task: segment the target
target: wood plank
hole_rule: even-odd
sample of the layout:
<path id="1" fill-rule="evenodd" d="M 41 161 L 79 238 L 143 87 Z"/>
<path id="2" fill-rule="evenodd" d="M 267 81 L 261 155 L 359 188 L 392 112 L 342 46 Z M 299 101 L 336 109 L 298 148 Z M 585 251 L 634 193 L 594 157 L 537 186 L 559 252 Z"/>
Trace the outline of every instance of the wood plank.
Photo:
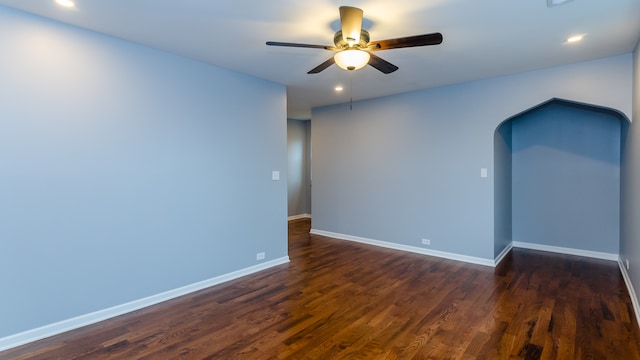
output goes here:
<path id="1" fill-rule="evenodd" d="M 617 265 L 613 262 L 520 249 L 514 249 L 497 269 L 338 240 L 309 234 L 310 220 L 302 219 L 289 222 L 289 263 L 90 326 L 0 353 L 0 359 L 324 359 L 571 359 L 584 358 L 640 360 L 640 330 L 631 309 L 632 305 Z"/>

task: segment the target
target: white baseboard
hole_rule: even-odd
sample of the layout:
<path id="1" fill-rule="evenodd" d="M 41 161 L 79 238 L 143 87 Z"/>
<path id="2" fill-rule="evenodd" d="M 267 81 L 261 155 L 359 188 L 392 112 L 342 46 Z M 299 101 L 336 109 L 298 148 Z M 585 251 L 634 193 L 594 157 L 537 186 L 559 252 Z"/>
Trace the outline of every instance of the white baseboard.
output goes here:
<path id="1" fill-rule="evenodd" d="M 300 214 L 298 215 L 289 216 L 288 218 L 288 221 L 294 220 L 307 218 L 311 218 L 312 217 L 311 214 Z"/>
<path id="2" fill-rule="evenodd" d="M 289 257 L 287 256 L 242 269 L 206 280 L 130 302 L 76 317 L 5 337 L 0 338 L 0 351 L 2 351 L 49 337 L 125 314 L 210 287 L 289 262 Z"/>
<path id="3" fill-rule="evenodd" d="M 581 256 L 586 257 L 606 260 L 613 261 L 619 261 L 619 256 L 618 254 L 599 252 L 577 249 L 553 246 L 522 242 L 517 242 L 515 241 L 512 243 L 514 248 L 522 248 L 534 250 L 544 251 L 563 254 Z"/>
<path id="4" fill-rule="evenodd" d="M 504 259 L 512 249 L 513 247 L 513 243 L 509 243 L 507 247 L 495 258 L 494 263 L 495 265 L 493 266 L 498 266 Z"/>
<path id="5" fill-rule="evenodd" d="M 427 249 L 413 246 L 394 243 L 360 237 L 325 231 L 315 229 L 311 229 L 310 233 L 323 236 L 344 240 L 356 242 L 387 248 L 415 253 L 442 258 L 481 265 L 495 267 L 496 264 L 494 260 L 468 256 L 459 254 Z"/>
<path id="6" fill-rule="evenodd" d="M 622 259 L 620 258 L 618 262 L 619 267 L 626 285 L 631 299 L 635 314 L 637 322 L 640 326 L 640 304 L 632 283 L 626 268 L 624 264 Z"/>

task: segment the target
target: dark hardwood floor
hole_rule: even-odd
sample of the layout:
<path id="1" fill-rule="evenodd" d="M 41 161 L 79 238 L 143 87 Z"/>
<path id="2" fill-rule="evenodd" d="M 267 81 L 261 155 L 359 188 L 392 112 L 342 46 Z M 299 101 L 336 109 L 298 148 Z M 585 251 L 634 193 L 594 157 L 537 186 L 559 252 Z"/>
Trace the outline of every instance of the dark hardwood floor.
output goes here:
<path id="1" fill-rule="evenodd" d="M 497 269 L 375 247 L 308 234 L 309 220 L 296 220 L 289 223 L 291 262 L 265 271 L 91 326 L 0 353 L 0 359 L 618 359 L 640 359 L 640 332 L 625 285 L 615 262 L 517 249 Z"/>

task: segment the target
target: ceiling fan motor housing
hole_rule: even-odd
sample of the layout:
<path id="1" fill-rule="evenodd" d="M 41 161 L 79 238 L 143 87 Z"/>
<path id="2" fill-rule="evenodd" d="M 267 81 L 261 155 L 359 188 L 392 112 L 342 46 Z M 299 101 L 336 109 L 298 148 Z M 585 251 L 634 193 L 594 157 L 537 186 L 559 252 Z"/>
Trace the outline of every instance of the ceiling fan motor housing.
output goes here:
<path id="1" fill-rule="evenodd" d="M 342 30 L 337 31 L 334 36 L 334 42 L 335 46 L 339 49 L 346 49 L 350 48 L 361 49 L 366 49 L 368 44 L 370 40 L 370 36 L 367 30 L 362 29 L 360 34 L 360 38 L 358 43 L 351 46 L 348 42 L 344 40 L 342 34 Z"/>
<path id="2" fill-rule="evenodd" d="M 267 41 L 266 45 L 279 46 L 309 48 L 328 50 L 336 52 L 334 56 L 309 71 L 308 74 L 316 74 L 335 64 L 346 70 L 357 70 L 365 66 L 369 65 L 385 74 L 389 74 L 396 71 L 398 67 L 373 54 L 374 51 L 442 44 L 442 34 L 436 33 L 410 36 L 371 42 L 369 32 L 362 28 L 363 11 L 358 8 L 347 6 L 339 7 L 341 29 L 334 34 L 334 46 Z"/>

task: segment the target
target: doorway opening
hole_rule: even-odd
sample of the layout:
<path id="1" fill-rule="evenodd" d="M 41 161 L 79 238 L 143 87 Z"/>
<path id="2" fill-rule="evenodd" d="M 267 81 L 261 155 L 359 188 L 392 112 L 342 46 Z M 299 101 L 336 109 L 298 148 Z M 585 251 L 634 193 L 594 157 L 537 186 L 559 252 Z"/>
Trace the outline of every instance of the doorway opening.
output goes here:
<path id="1" fill-rule="evenodd" d="M 503 121 L 496 130 L 494 137 L 495 186 L 494 190 L 495 218 L 494 256 L 498 256 L 511 245 L 516 247 L 568 249 L 586 254 L 601 254 L 604 259 L 619 255 L 620 237 L 620 168 L 623 136 L 629 124 L 627 117 L 617 111 L 592 105 L 557 99 L 552 99 Z"/>
<path id="2" fill-rule="evenodd" d="M 287 142 L 288 164 L 287 178 L 288 206 L 288 219 L 292 220 L 300 218 L 310 218 L 311 214 L 311 120 L 303 120 L 287 119 Z"/>

